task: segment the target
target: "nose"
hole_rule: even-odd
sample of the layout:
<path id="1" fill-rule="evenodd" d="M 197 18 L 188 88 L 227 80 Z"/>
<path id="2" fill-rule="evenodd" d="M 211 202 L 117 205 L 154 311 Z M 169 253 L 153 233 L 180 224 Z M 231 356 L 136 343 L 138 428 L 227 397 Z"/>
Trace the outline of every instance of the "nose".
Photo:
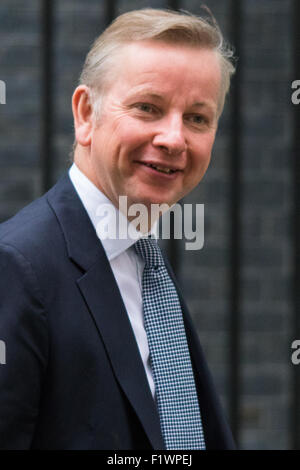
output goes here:
<path id="1" fill-rule="evenodd" d="M 177 115 L 173 115 L 171 116 L 167 116 L 159 122 L 157 131 L 153 139 L 153 145 L 162 149 L 169 154 L 178 155 L 185 151 L 187 147 L 186 139 L 184 133 L 183 124 L 181 116 Z"/>

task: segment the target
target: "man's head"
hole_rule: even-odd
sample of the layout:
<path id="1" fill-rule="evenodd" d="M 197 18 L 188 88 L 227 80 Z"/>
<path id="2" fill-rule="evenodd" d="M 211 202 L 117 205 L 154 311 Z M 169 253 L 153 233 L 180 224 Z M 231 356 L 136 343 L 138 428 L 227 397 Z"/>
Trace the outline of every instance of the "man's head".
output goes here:
<path id="1" fill-rule="evenodd" d="M 191 15 L 160 10 L 147 9 L 124 14 L 117 18 L 95 42 L 87 57 L 81 76 L 80 83 L 73 95 L 73 108 L 77 146 L 75 150 L 75 163 L 116 206 L 120 195 L 127 195 L 129 204 L 138 203 L 162 203 L 173 204 L 194 188 L 202 178 L 208 166 L 218 122 L 234 68 L 229 60 L 231 52 L 225 50 L 221 33 L 216 26 Z"/>

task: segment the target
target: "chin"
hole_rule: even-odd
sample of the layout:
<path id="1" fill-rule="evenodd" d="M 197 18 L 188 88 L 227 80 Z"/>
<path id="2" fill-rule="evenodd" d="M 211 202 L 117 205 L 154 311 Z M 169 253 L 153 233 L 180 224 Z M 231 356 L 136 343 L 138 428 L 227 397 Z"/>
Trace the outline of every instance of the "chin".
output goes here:
<path id="1" fill-rule="evenodd" d="M 153 204 L 168 204 L 170 207 L 173 203 L 174 205 L 173 199 L 169 197 L 165 197 L 159 193 L 147 196 L 144 194 L 134 200 L 138 203 L 144 204 L 145 206 L 150 207 L 152 203 Z"/>
<path id="2" fill-rule="evenodd" d="M 163 188 L 151 188 L 151 190 L 143 189 L 145 190 L 141 189 L 136 193 L 136 198 L 135 200 L 141 203 L 147 204 L 159 204 L 166 203 L 170 205 L 175 203 L 173 202 L 177 200 L 174 193 L 171 191 L 163 191 Z"/>

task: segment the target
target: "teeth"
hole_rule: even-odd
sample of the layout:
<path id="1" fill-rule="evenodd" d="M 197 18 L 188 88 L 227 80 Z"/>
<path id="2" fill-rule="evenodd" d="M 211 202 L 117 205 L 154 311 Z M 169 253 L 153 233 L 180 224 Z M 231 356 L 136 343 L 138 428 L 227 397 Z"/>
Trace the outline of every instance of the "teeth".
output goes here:
<path id="1" fill-rule="evenodd" d="M 173 170 L 166 168 L 158 167 L 154 167 L 159 171 L 161 171 L 167 173 L 169 173 Z"/>
<path id="2" fill-rule="evenodd" d="M 151 167 L 157 170 L 158 171 L 168 174 L 175 172 L 176 170 L 171 169 L 167 168 L 164 168 L 150 164 L 146 164 L 146 166 Z"/>

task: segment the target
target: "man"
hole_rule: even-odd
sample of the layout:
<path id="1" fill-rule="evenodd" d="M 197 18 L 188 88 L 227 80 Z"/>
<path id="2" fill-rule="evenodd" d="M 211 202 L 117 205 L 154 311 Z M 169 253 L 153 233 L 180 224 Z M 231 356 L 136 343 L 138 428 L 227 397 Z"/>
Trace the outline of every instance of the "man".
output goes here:
<path id="1" fill-rule="evenodd" d="M 139 233 L 140 241 L 132 238 L 99 238 L 97 227 L 102 206 L 108 204 L 118 212 L 120 196 L 126 196 L 128 207 L 141 202 L 149 211 L 152 204 L 174 204 L 198 184 L 208 167 L 217 127 L 233 68 L 217 27 L 191 15 L 150 9 L 128 13 L 119 17 L 97 40 L 89 53 L 72 100 L 76 140 L 73 164 L 69 172 L 45 195 L 24 209 L 0 227 L 0 336 L 6 347 L 6 363 L 0 366 L 0 449 L 230 449 L 234 446 L 190 318 L 169 266 L 164 262 L 156 242 Z M 153 268 L 147 258 L 148 253 L 158 261 Z M 148 224 L 146 232 L 152 232 L 154 227 Z"/>

